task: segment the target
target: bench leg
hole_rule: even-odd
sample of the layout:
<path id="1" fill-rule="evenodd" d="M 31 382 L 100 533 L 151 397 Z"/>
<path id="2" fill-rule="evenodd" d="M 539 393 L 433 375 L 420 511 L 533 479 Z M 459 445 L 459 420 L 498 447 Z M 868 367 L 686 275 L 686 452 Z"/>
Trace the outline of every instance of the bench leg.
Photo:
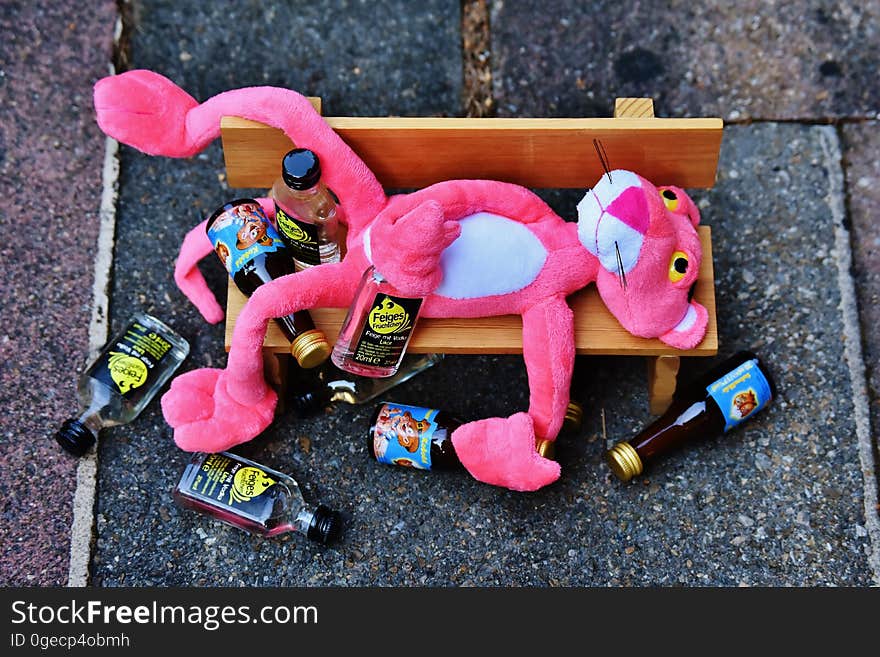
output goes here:
<path id="1" fill-rule="evenodd" d="M 671 355 L 662 355 L 647 358 L 648 372 L 648 382 L 649 406 L 651 414 L 660 415 L 670 406 L 676 387 L 676 379 L 680 365 L 680 357 Z"/>
<path id="2" fill-rule="evenodd" d="M 283 411 L 288 379 L 288 373 L 290 362 L 290 355 L 286 353 L 263 352 L 264 372 L 264 376 L 268 384 L 272 386 L 278 393 L 278 403 L 276 409 L 276 414 Z"/>

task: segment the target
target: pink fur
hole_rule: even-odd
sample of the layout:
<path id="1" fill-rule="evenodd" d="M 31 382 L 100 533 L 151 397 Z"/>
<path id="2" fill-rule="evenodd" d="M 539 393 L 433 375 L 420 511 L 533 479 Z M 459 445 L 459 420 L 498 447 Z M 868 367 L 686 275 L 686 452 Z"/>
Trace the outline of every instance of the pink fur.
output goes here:
<path id="1" fill-rule="evenodd" d="M 236 115 L 281 128 L 298 146 L 313 149 L 321 159 L 325 180 L 341 199 L 349 221 L 347 254 L 341 263 L 323 265 L 278 279 L 259 288 L 249 299 L 237 321 L 226 370 L 196 370 L 178 377 L 162 400 L 163 411 L 181 449 L 218 451 L 253 438 L 271 422 L 276 395 L 263 379 L 261 347 L 269 319 L 309 307 L 348 307 L 362 273 L 372 262 L 391 284 L 412 295 L 427 296 L 421 314 L 426 317 L 474 317 L 505 314 L 522 314 L 524 355 L 531 390 L 529 412 L 476 421 L 461 426 L 453 435 L 455 450 L 470 473 L 478 480 L 516 490 L 535 490 L 559 478 L 559 464 L 541 457 L 535 450 L 535 438 L 554 439 L 563 422 L 574 357 L 573 318 L 564 298 L 595 280 L 606 305 L 626 329 L 639 336 L 658 337 L 674 347 L 690 348 L 702 341 L 708 313 L 687 298 L 702 255 L 695 228 L 700 215 L 682 190 L 675 211 L 668 210 L 653 184 L 626 171 L 601 179 L 579 207 L 579 225 L 565 222 L 528 189 L 498 181 L 464 180 L 442 182 L 410 194 L 387 197 L 373 174 L 298 93 L 284 89 L 257 87 L 226 92 L 199 104 L 164 77 L 149 71 L 133 71 L 99 81 L 94 91 L 99 125 L 109 135 L 149 153 L 183 157 L 196 153 L 218 136 L 221 116 Z M 524 278 L 520 287 L 499 293 L 445 297 L 435 292 L 448 271 L 443 256 L 464 236 L 461 221 L 482 213 L 497 217 L 511 239 L 525 239 L 532 255 L 541 255 L 540 268 Z M 207 247 L 192 233 L 183 244 L 176 280 L 210 322 L 217 314 L 194 264 Z M 686 276 L 674 283 L 668 271 L 674 250 L 686 252 L 691 262 Z M 608 250 L 622 247 L 627 259 L 624 285 Z M 516 269 L 516 251 L 498 261 Z M 486 243 L 487 253 L 496 245 L 491 237 Z"/>

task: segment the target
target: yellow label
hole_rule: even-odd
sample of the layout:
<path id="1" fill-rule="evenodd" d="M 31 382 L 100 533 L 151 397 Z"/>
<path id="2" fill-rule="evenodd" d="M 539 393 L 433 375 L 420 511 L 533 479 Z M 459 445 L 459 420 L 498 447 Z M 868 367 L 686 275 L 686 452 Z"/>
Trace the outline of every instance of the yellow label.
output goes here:
<path id="1" fill-rule="evenodd" d="M 292 240 L 309 244 L 316 244 L 316 241 L 294 220 L 290 217 L 282 210 L 276 206 L 276 220 L 283 233 Z"/>
<path id="2" fill-rule="evenodd" d="M 133 356 L 118 352 L 110 352 L 110 356 L 108 364 L 108 368 L 112 379 L 119 389 L 121 393 L 126 394 L 129 390 L 141 386 L 147 379 L 148 369 L 145 363 L 138 358 Z"/>
<path id="3" fill-rule="evenodd" d="M 404 308 L 387 296 L 377 306 L 372 309 L 368 320 L 370 328 L 377 333 L 384 335 L 400 332 L 407 330 L 411 324 L 409 315 Z"/>
<path id="4" fill-rule="evenodd" d="M 262 470 L 248 466 L 240 469 L 234 474 L 233 485 L 230 491 L 230 505 L 233 501 L 238 502 L 245 502 L 263 493 L 276 482 Z"/>

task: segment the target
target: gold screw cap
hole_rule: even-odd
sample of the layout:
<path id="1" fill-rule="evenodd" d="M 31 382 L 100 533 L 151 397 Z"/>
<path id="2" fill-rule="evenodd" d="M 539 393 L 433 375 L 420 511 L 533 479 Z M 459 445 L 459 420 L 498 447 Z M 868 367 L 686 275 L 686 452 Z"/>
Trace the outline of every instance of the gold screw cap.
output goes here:
<path id="1" fill-rule="evenodd" d="M 547 459 L 554 459 L 555 455 L 555 440 L 539 439 L 536 442 L 536 448 L 539 455 Z"/>
<path id="2" fill-rule="evenodd" d="M 325 336 L 322 331 L 315 329 L 303 333 L 298 336 L 291 345 L 291 353 L 301 367 L 307 369 L 316 367 L 327 360 L 331 352 L 331 348 Z"/>
<path id="3" fill-rule="evenodd" d="M 582 426 L 583 412 L 583 407 L 577 401 L 570 401 L 567 407 L 563 423 L 563 430 L 576 431 Z"/>
<path id="4" fill-rule="evenodd" d="M 643 469 L 643 464 L 636 450 L 627 442 L 619 442 L 606 452 L 606 460 L 610 468 L 618 478 L 625 482 L 642 473 Z"/>

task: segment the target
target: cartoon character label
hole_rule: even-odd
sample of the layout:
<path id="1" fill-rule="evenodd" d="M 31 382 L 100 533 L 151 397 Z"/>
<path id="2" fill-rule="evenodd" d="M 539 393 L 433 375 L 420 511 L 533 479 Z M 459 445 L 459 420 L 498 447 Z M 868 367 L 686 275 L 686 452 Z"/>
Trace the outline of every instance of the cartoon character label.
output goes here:
<path id="1" fill-rule="evenodd" d="M 134 320 L 120 336 L 87 370 L 88 375 L 101 381 L 127 398 L 149 388 L 146 384 L 154 375 L 159 365 L 171 349 L 172 341 L 158 332 Z"/>
<path id="2" fill-rule="evenodd" d="M 376 295 L 354 351 L 353 360 L 359 363 L 382 367 L 392 367 L 396 365 L 406 347 L 422 302 L 421 299 L 400 298 L 381 293 Z"/>
<path id="3" fill-rule="evenodd" d="M 207 229 L 207 233 L 217 255 L 232 277 L 250 264 L 259 253 L 269 253 L 286 249 L 283 241 L 257 202 L 248 199 L 227 203 L 212 219 Z"/>
<path id="4" fill-rule="evenodd" d="M 716 402 L 725 416 L 725 432 L 736 426 L 752 414 L 766 406 L 771 399 L 771 388 L 766 378 L 758 366 L 758 361 L 753 359 L 743 363 L 720 379 L 707 386 L 707 391 Z"/>
<path id="5" fill-rule="evenodd" d="M 439 427 L 435 420 L 439 410 L 398 404 L 383 404 L 378 413 L 373 434 L 373 446 L 376 459 L 382 463 L 427 470 L 431 470 L 431 446 L 434 441 L 441 443 L 447 439 L 445 428 Z"/>
<path id="6" fill-rule="evenodd" d="M 318 228 L 313 224 L 307 223 L 289 215 L 276 204 L 276 220 L 279 230 L 284 237 L 291 250 L 294 261 L 298 264 L 303 264 L 312 266 L 321 264 L 318 240 Z"/>
<path id="7" fill-rule="evenodd" d="M 273 488 L 278 483 L 262 469 L 239 462 L 220 454 L 208 454 L 190 485 L 190 494 L 209 503 L 227 508 L 238 515 L 257 522 L 265 522 L 267 511 L 271 512 L 274 502 Z"/>

